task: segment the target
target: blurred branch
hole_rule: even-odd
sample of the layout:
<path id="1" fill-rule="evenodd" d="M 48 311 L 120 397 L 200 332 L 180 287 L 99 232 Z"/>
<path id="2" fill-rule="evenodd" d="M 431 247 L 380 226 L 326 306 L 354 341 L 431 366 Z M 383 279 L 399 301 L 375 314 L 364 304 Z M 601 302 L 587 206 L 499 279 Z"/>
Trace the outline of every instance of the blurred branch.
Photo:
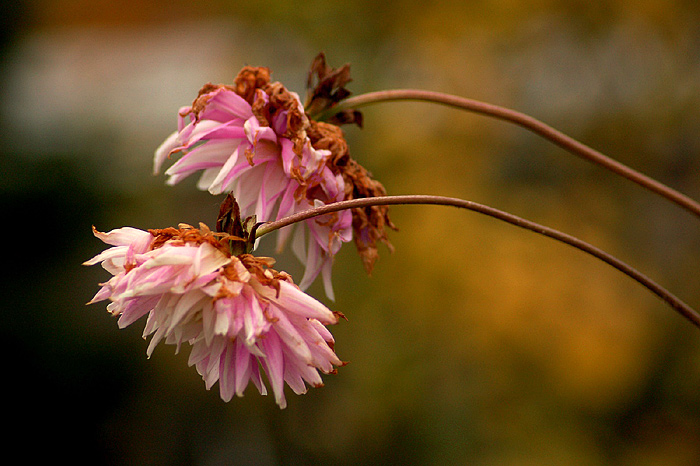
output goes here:
<path id="1" fill-rule="evenodd" d="M 634 182 L 651 191 L 673 202 L 700 217 L 700 204 L 689 197 L 623 164 L 572 138 L 550 126 L 528 115 L 506 108 L 470 99 L 432 91 L 408 89 L 398 89 L 373 92 L 347 98 L 318 116 L 319 120 L 327 119 L 337 113 L 379 102 L 398 101 L 404 100 L 415 101 L 423 101 L 441 104 L 508 121 L 525 128 L 541 136 L 575 155 L 582 157 Z"/>
<path id="2" fill-rule="evenodd" d="M 694 325 L 700 329 L 700 315 L 693 309 L 663 287 L 634 268 L 613 256 L 586 242 L 570 235 L 494 208 L 466 200 L 447 197 L 427 195 L 400 195 L 353 199 L 325 205 L 294 214 L 277 221 L 259 223 L 254 226 L 249 235 L 249 241 L 254 241 L 264 235 L 286 226 L 321 215 L 348 209 L 384 205 L 421 204 L 452 206 L 477 212 L 554 239 L 574 247 L 595 257 L 610 265 L 638 282 L 659 297 Z"/>

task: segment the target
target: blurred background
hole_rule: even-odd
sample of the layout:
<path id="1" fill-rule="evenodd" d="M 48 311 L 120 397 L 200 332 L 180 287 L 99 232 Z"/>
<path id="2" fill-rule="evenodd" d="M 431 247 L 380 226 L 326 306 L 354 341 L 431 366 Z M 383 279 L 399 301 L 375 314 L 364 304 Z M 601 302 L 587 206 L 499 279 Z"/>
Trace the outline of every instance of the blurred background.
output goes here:
<path id="1" fill-rule="evenodd" d="M 356 0 L 293 2 L 267 1 L 20 0 L 4 3 L 0 31 L 0 199 L 9 248 L 19 247 L 17 259 L 8 251 L 2 270 L 1 339 L 7 359 L 9 449 L 30 459 L 67 459 L 75 464 L 138 465 L 470 464 L 475 465 L 700 465 L 700 333 L 635 281 L 577 250 L 477 214 L 439 207 L 401 206 L 392 208 L 394 255 L 384 249 L 372 277 L 367 277 L 351 244 L 343 248 L 334 265 L 335 303 L 329 303 L 318 283 L 309 292 L 349 318 L 333 328 L 338 355 L 351 363 L 304 396 L 288 394 L 289 407 L 282 411 L 251 388 L 244 397 L 224 404 L 187 363 L 188 351 L 162 345 L 146 360 L 141 322 L 121 331 L 102 303 L 85 306 L 109 275 L 100 268 L 79 265 L 105 247 L 91 235 L 91 224 L 104 231 L 123 226 L 158 228 L 202 221 L 214 225 L 220 199 L 196 191 L 194 178 L 171 188 L 151 172 L 152 152 L 175 129 L 177 108 L 190 104 L 204 82 L 230 83 L 243 65 L 268 66 L 276 79 L 303 95 L 308 65 L 323 50 L 332 66 L 352 64 L 354 94 L 390 88 L 421 88 L 457 94 L 523 111 L 696 199 L 700 199 L 700 4 L 690 0 L 619 0 L 595 3 L 573 0 L 438 2 Z M 364 108 L 365 128 L 345 127 L 353 156 L 380 180 L 391 194 L 440 194 L 484 203 L 573 234 L 629 262 L 697 308 L 700 304 L 700 223 L 691 214 L 513 125 L 425 103 L 387 103 Z M 276 266 L 298 276 L 299 265 L 284 253 Z M 262 242 L 262 254 L 272 254 L 271 246 Z"/>

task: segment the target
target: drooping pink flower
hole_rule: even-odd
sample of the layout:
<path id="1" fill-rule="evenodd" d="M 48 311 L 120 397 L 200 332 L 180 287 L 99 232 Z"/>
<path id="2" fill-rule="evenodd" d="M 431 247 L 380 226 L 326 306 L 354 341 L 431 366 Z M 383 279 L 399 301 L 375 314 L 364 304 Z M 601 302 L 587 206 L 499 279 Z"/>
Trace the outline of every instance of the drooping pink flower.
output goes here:
<path id="1" fill-rule="evenodd" d="M 159 173 L 166 159 L 178 154 L 180 158 L 165 171 L 169 184 L 175 184 L 195 173 L 201 173 L 197 186 L 214 194 L 231 193 L 237 199 L 243 218 L 254 214 L 258 221 L 273 221 L 318 205 L 345 200 L 347 191 L 343 175 L 333 167 L 331 151 L 314 147 L 307 134 L 310 124 L 297 94 L 287 91 L 280 83 L 270 83 L 267 69 L 246 67 L 237 77 L 235 86 L 205 85 L 191 106 L 180 108 L 177 130 L 155 151 L 154 172 Z M 278 249 L 282 248 L 292 236 L 292 249 L 307 268 L 299 286 L 304 290 L 321 274 L 327 295 L 332 299 L 331 270 L 333 258 L 343 243 L 352 240 L 352 212 L 345 211 L 304 221 L 306 228 L 290 227 L 281 230 L 278 237 Z"/>
<path id="2" fill-rule="evenodd" d="M 100 289 L 90 303 L 109 299 L 108 311 L 119 318 L 118 323 L 121 329 L 148 315 L 143 338 L 152 335 L 147 351 L 149 357 L 159 342 L 177 345 L 177 351 L 184 342 L 192 346 L 188 363 L 195 365 L 209 390 L 218 380 L 221 399 L 228 401 L 235 395 L 241 396 L 250 381 L 263 395 L 267 393 L 260 371 L 262 367 L 280 408 L 285 408 L 284 382 L 297 394 L 306 393 L 308 384 L 315 387 L 324 385 L 318 372 L 335 373 L 335 367 L 343 365 L 333 350 L 334 339 L 324 325 L 336 324 L 339 316 L 300 290 L 286 273 L 271 270 L 272 259 L 255 257 L 249 254 L 231 256 L 226 235 L 213 233 L 202 223 L 199 230 L 183 224 L 178 228 L 146 231 L 125 227 L 107 233 L 93 232 L 102 241 L 113 246 L 84 263 L 89 266 L 99 263 L 113 275 Z"/>

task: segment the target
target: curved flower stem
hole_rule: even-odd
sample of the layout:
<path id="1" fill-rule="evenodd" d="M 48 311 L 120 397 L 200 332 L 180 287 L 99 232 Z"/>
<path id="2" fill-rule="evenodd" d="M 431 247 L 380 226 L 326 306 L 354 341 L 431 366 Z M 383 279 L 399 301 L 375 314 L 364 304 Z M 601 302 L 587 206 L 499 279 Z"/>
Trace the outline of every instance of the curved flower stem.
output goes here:
<path id="1" fill-rule="evenodd" d="M 408 89 L 397 89 L 372 92 L 345 99 L 325 113 L 319 115 L 319 119 L 327 118 L 342 110 L 361 107 L 372 103 L 407 100 L 433 102 L 508 121 L 525 128 L 539 135 L 570 152 L 599 165 L 644 187 L 679 205 L 700 217 L 700 204 L 691 198 L 625 165 L 574 139 L 546 124 L 528 115 L 506 108 L 462 97 L 431 91 Z"/>
<path id="2" fill-rule="evenodd" d="M 351 208 L 358 208 L 381 205 L 416 204 L 426 204 L 450 206 L 461 208 L 477 212 L 554 239 L 574 247 L 595 257 L 607 263 L 638 282 L 659 297 L 694 325 L 700 329 L 700 315 L 693 309 L 667 290 L 648 277 L 624 262 L 590 244 L 570 235 L 494 208 L 463 199 L 428 195 L 400 195 L 353 199 L 325 205 L 294 214 L 277 221 L 260 223 L 254 226 L 249 237 L 251 241 L 280 228 L 317 216 Z"/>

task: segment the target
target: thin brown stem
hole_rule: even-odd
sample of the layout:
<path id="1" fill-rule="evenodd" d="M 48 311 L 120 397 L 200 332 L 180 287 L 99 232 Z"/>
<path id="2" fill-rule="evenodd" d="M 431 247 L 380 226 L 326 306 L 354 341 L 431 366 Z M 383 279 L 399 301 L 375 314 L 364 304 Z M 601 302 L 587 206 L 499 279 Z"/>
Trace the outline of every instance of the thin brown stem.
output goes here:
<path id="1" fill-rule="evenodd" d="M 318 118 L 326 118 L 342 110 L 360 107 L 374 103 L 393 101 L 423 101 L 442 104 L 507 121 L 525 128 L 563 148 L 569 152 L 599 165 L 615 173 L 628 179 L 684 208 L 700 218 L 700 203 L 660 182 L 637 171 L 572 138 L 550 126 L 528 115 L 506 108 L 470 99 L 432 91 L 408 89 L 399 89 L 367 93 L 346 99 L 328 111 L 328 114 L 322 114 Z"/>
<path id="2" fill-rule="evenodd" d="M 347 209 L 383 205 L 416 204 L 425 204 L 451 206 L 477 212 L 554 239 L 578 249 L 595 257 L 610 265 L 633 279 L 655 294 L 694 325 L 700 329 L 700 315 L 688 305 L 657 283 L 634 268 L 602 250 L 586 242 L 567 234 L 494 208 L 466 200 L 447 197 L 427 195 L 401 195 L 354 199 L 325 205 L 294 214 L 277 221 L 257 224 L 249 234 L 252 241 L 262 236 L 278 229 L 313 217 Z"/>

